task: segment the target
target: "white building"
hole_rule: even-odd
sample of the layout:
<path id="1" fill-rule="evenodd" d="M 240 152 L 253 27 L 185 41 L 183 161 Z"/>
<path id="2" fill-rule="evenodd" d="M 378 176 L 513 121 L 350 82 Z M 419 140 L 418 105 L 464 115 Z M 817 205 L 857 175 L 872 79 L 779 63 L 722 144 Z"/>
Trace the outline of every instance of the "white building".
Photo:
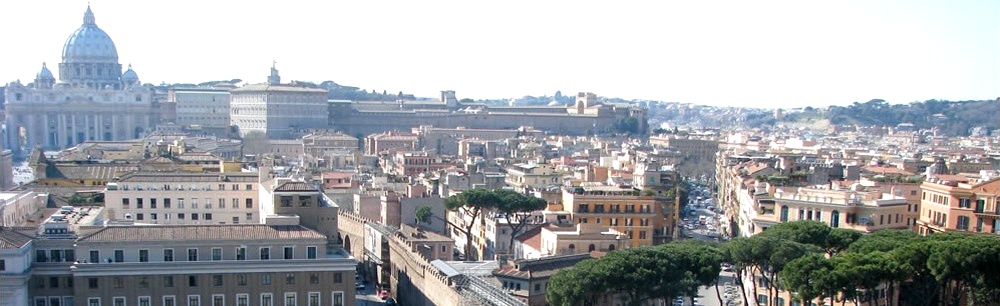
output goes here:
<path id="1" fill-rule="evenodd" d="M 105 212 L 108 220 L 132 219 L 137 223 L 160 224 L 254 224 L 261 223 L 260 204 L 258 200 L 258 173 L 231 172 L 227 173 L 196 173 L 174 172 L 170 173 L 148 172 L 135 172 L 123 176 L 114 182 L 108 183 L 105 195 Z"/>
<path id="2" fill-rule="evenodd" d="M 213 88 L 180 88 L 178 89 L 171 89 L 168 93 L 168 102 L 175 103 L 176 117 L 176 124 L 183 126 L 224 127 L 230 126 L 230 98 L 229 89 Z"/>
<path id="3" fill-rule="evenodd" d="M 286 139 L 292 137 L 293 133 L 301 130 L 325 128 L 328 126 L 328 92 L 323 89 L 281 84 L 277 69 L 272 67 L 268 83 L 248 85 L 234 89 L 230 93 L 230 115 L 231 125 L 238 126 L 241 137 L 253 132 L 260 132 L 272 139 Z"/>
<path id="4" fill-rule="evenodd" d="M 2 215 L 2 226 L 19 226 L 24 224 L 30 217 L 41 209 L 45 207 L 48 198 L 48 194 L 38 194 L 33 191 L 20 191 L 18 192 L 4 192 L 0 193 L 0 215 Z"/>

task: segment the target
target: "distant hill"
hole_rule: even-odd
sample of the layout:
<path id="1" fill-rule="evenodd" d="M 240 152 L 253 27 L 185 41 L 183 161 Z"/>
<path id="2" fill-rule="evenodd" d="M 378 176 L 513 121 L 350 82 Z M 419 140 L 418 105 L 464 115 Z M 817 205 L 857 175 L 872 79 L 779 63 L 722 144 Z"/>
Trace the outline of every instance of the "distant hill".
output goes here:
<path id="1" fill-rule="evenodd" d="M 889 104 L 880 98 L 863 103 L 856 102 L 849 106 L 833 106 L 824 109 L 808 107 L 798 111 L 790 111 L 784 116 L 783 121 L 791 123 L 802 123 L 825 119 L 831 124 L 840 125 L 885 126 L 895 126 L 902 123 L 912 123 L 916 129 L 928 129 L 936 127 L 946 135 L 964 136 L 970 134 L 970 130 L 977 127 L 982 127 L 988 131 L 1000 128 L 1000 101 L 983 100 L 975 101 L 954 101 L 930 100 L 905 104 Z"/>

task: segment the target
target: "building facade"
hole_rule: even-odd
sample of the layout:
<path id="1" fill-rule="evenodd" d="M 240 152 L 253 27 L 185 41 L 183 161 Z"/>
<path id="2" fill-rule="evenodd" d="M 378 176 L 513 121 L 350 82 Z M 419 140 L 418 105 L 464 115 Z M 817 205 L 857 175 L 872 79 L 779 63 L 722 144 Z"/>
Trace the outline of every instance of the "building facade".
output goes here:
<path id="1" fill-rule="evenodd" d="M 174 103 L 176 116 L 176 124 L 187 127 L 193 126 L 210 127 L 230 127 L 230 98 L 229 89 L 217 88 L 177 88 L 169 90 L 168 95 L 167 102 Z"/>
<path id="2" fill-rule="evenodd" d="M 322 129 L 327 127 L 328 107 L 328 92 L 322 89 L 298 86 L 280 83 L 280 78 L 276 69 L 272 67 L 268 83 L 248 85 L 234 89 L 230 93 L 230 124 L 238 127 L 240 136 L 244 137 L 253 132 L 258 132 L 272 139 L 284 139 L 291 138 L 295 132 L 307 129 Z"/>
<path id="3" fill-rule="evenodd" d="M 226 173 L 144 172 L 134 172 L 122 176 L 116 181 L 108 183 L 105 192 L 105 211 L 107 220 L 121 220 L 130 219 L 138 223 L 159 224 L 261 224 L 261 207 L 257 200 L 259 193 L 258 177 L 257 173 L 230 172 Z"/>
<path id="4" fill-rule="evenodd" d="M 130 66 L 123 74 L 115 45 L 110 36 L 97 26 L 93 12 L 88 7 L 81 26 L 69 36 L 63 48 L 58 81 L 44 63 L 32 83 L 25 85 L 18 82 L 9 83 L 5 92 L 6 114 L 6 144 L 17 155 L 23 155 L 21 148 L 41 147 L 47 149 L 61 149 L 92 140 L 121 140 L 138 138 L 154 128 L 154 124 L 159 121 L 159 113 L 152 100 L 152 90 L 141 86 L 137 75 Z"/>
<path id="5" fill-rule="evenodd" d="M 1000 235 L 1000 202 L 998 198 L 1000 194 L 1000 178 L 988 176 L 962 181 L 955 180 L 959 176 L 950 175 L 946 176 L 934 176 L 925 181 L 921 186 L 920 215 L 917 222 L 917 230 L 919 234 L 927 235 L 937 232 L 947 232 L 956 231 L 965 232 L 988 233 L 995 235 Z"/>

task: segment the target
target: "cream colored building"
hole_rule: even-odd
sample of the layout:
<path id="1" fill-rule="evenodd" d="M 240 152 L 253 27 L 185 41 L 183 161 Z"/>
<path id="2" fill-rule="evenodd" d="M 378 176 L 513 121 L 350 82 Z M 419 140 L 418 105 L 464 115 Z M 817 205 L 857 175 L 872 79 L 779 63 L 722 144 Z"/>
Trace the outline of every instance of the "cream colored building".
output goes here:
<path id="1" fill-rule="evenodd" d="M 272 67 L 268 83 L 248 85 L 230 91 L 230 115 L 231 125 L 238 126 L 241 137 L 253 132 L 260 132 L 272 139 L 287 139 L 293 136 L 296 132 L 308 129 L 317 129 L 328 128 L 328 92 L 323 89 L 298 86 L 280 83 L 280 78 L 276 69 Z"/>
<path id="2" fill-rule="evenodd" d="M 673 231 L 668 230 L 668 224 L 663 208 L 666 203 L 657 201 L 654 196 L 641 195 L 639 190 L 617 186 L 599 185 L 594 185 L 571 188 L 564 188 L 562 194 L 562 205 L 563 211 L 568 212 L 572 222 L 581 226 L 583 232 L 592 232 L 586 228 L 595 228 L 598 232 L 610 229 L 621 233 L 628 239 L 630 247 L 649 246 L 654 245 L 654 236 L 665 236 Z"/>
<path id="3" fill-rule="evenodd" d="M 156 224 L 254 224 L 261 223 L 262 217 L 260 204 L 258 200 L 258 173 L 231 172 L 227 173 L 194 173 L 172 172 L 168 173 L 148 172 L 132 172 L 121 177 L 116 181 L 108 183 L 105 193 L 105 213 L 108 220 L 132 219 L 137 223 Z"/>
<path id="4" fill-rule="evenodd" d="M 176 111 L 176 124 L 183 126 L 224 127 L 230 126 L 230 94 L 228 89 L 218 88 L 178 88 L 169 90 L 167 98 L 167 102 L 174 103 Z"/>
<path id="5" fill-rule="evenodd" d="M 755 224 L 753 233 L 758 233 L 775 224 L 801 220 L 809 220 L 820 221 L 834 228 L 845 228 L 865 232 L 871 232 L 883 229 L 907 229 L 908 205 L 905 198 L 881 192 L 881 190 L 871 191 L 843 189 L 797 188 L 784 188 L 780 187 L 773 190 L 772 197 L 758 197 L 754 203 L 757 216 L 752 219 Z"/>
<path id="6" fill-rule="evenodd" d="M 0 215 L 2 215 L 2 226 L 19 226 L 24 225 L 29 218 L 41 209 L 45 208 L 48 200 L 48 194 L 39 194 L 33 191 L 19 191 L 15 192 L 0 192 Z"/>
<path id="7" fill-rule="evenodd" d="M 541 164 L 530 163 L 526 164 L 516 164 L 506 168 L 507 175 L 506 184 L 512 187 L 517 191 L 524 192 L 548 186 L 558 185 L 562 183 L 562 175 L 556 172 L 554 166 L 549 164 Z"/>

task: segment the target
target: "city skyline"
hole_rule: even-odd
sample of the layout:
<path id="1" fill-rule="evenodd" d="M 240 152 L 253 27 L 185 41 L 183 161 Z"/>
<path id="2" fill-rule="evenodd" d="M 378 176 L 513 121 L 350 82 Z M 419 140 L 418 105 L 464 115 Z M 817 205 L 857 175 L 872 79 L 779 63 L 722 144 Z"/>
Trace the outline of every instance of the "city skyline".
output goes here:
<path id="1" fill-rule="evenodd" d="M 191 83 L 238 78 L 251 83 L 263 83 L 273 59 L 285 80 L 331 81 L 370 90 L 410 93 L 432 98 L 442 89 L 457 90 L 459 98 L 488 99 L 589 91 L 605 96 L 726 106 L 785 107 L 841 105 L 881 98 L 895 104 L 933 99 L 964 100 L 993 99 L 1000 95 L 1000 16 L 1000 4 L 991 1 L 947 2 L 846 2 L 833 5 L 790 2 L 726 3 L 721 8 L 707 4 L 669 3 L 613 4 L 523 3 L 501 6 L 487 6 L 456 2 L 372 4 L 293 1 L 261 7 L 229 3 L 177 1 L 151 9 L 141 4 L 94 0 L 91 4 L 98 25 L 114 39 L 122 66 L 133 65 L 143 83 Z M 44 3 L 22 2 L 7 4 L 12 14 L 0 22 L 8 31 L 7 40 L 22 47 L 5 49 L 0 81 L 29 83 L 44 62 L 55 71 L 64 41 L 80 23 L 87 1 L 57 1 Z"/>

